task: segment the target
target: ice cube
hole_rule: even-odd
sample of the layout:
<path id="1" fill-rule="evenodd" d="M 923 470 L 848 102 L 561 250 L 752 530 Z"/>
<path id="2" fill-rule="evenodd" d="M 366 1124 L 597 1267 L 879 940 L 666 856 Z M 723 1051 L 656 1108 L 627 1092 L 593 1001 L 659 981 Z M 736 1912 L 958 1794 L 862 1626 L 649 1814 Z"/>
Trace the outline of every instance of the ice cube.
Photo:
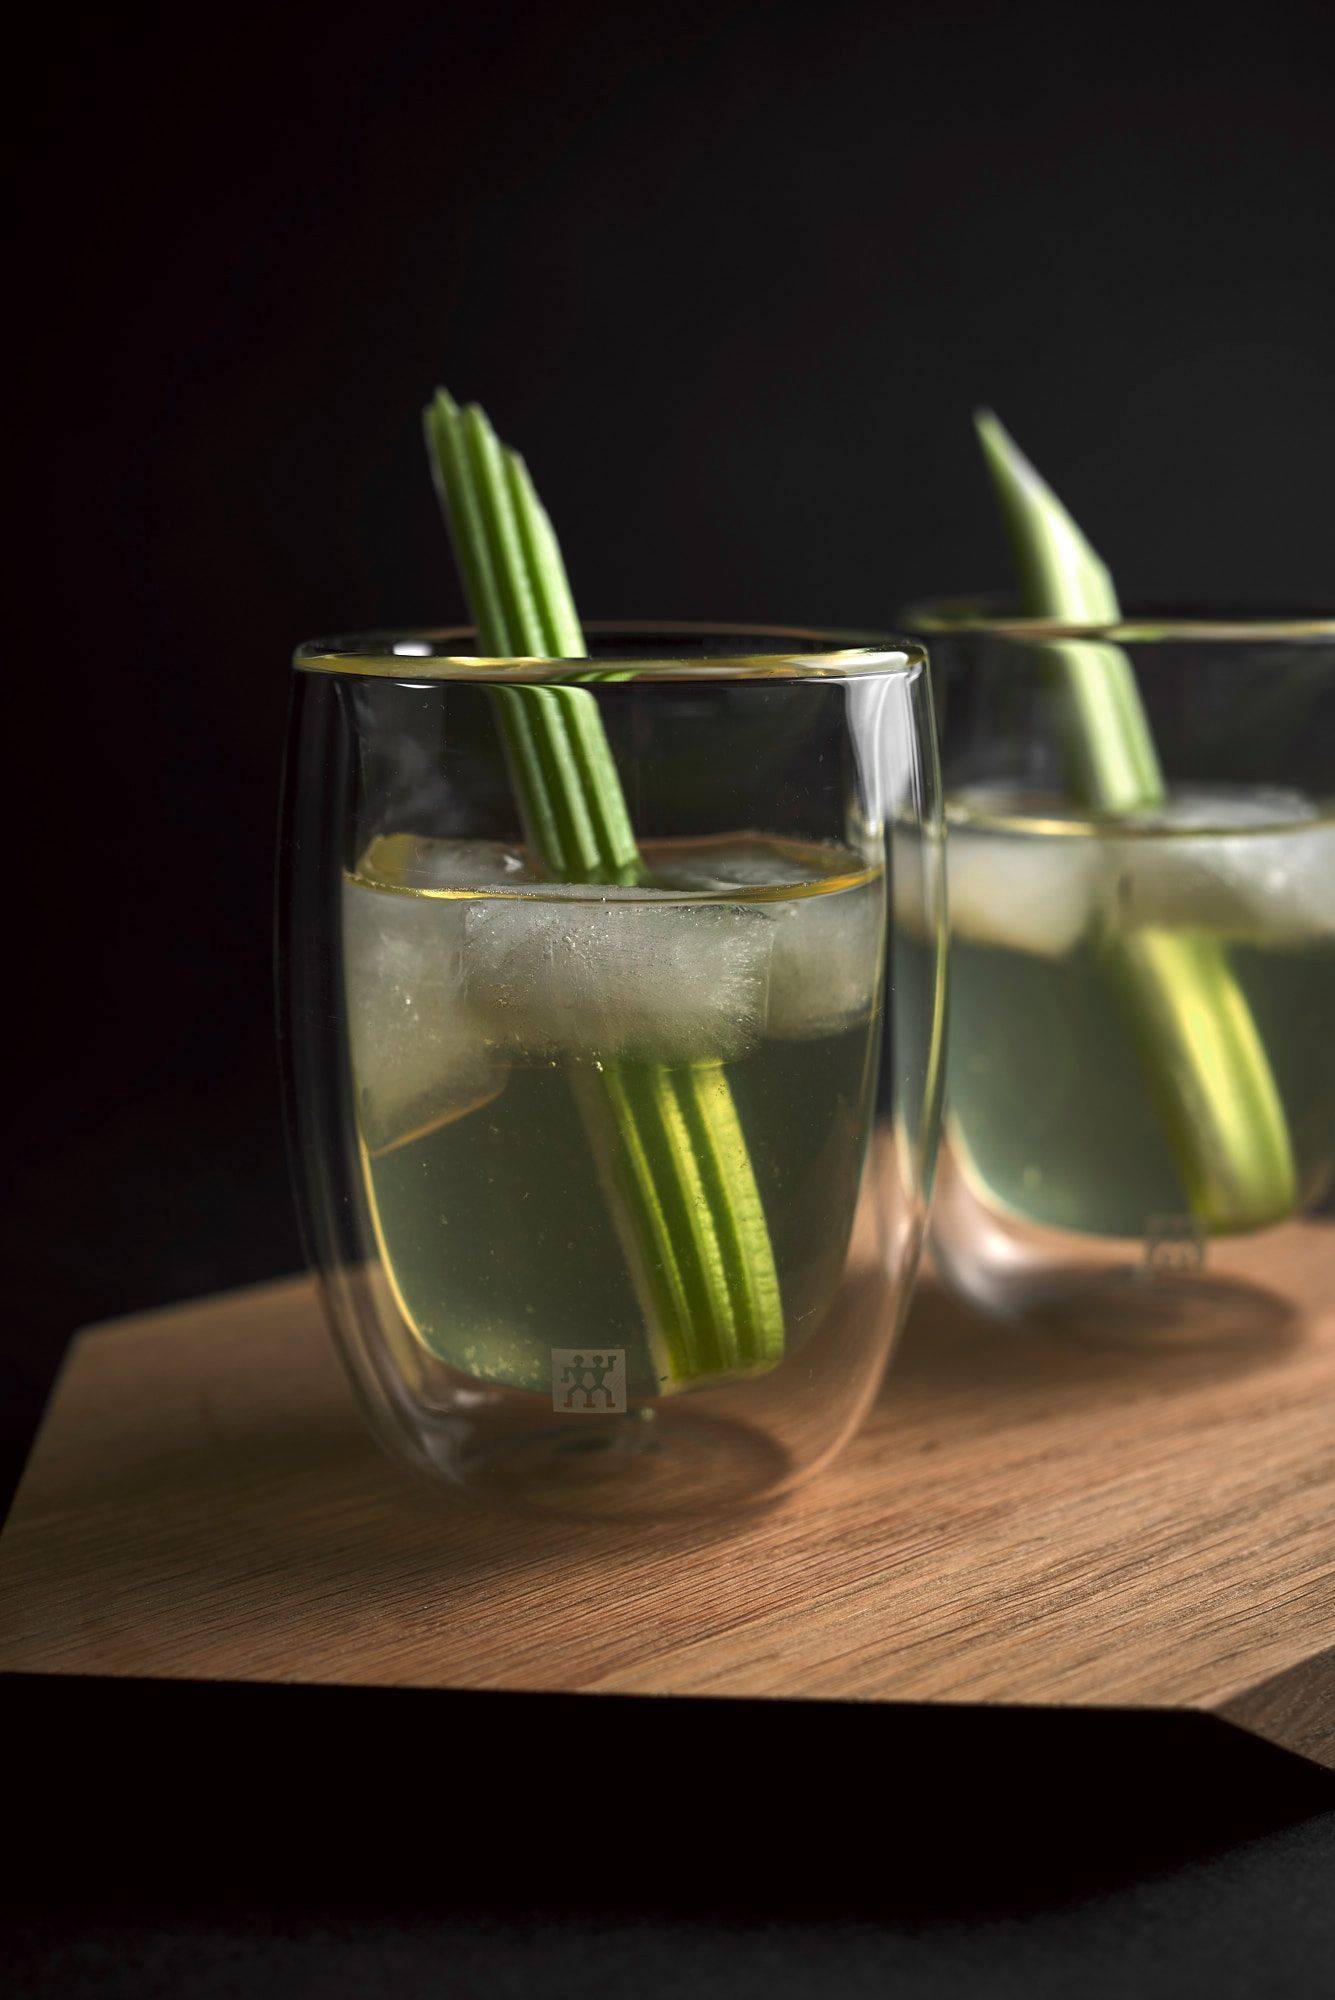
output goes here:
<path id="1" fill-rule="evenodd" d="M 1101 874 L 1100 842 L 1095 837 L 996 832 L 952 824 L 947 839 L 947 896 L 951 937 L 964 942 L 1056 958 L 1070 952 L 1094 921 L 1096 892 Z"/>
<path id="2" fill-rule="evenodd" d="M 668 842 L 658 843 L 652 850 L 653 879 L 659 885 L 702 894 L 726 894 L 729 890 L 778 889 L 809 883 L 822 867 L 857 866 L 856 859 L 841 849 L 804 845 L 752 834 L 709 838 L 680 845 Z"/>
<path id="3" fill-rule="evenodd" d="M 357 875 L 374 883 L 401 889 L 440 890 L 535 885 L 540 879 L 530 868 L 524 850 L 505 843 L 476 839 L 443 840 L 408 831 L 376 836 L 358 865 Z"/>
<path id="4" fill-rule="evenodd" d="M 807 1039 L 827 1034 L 867 1017 L 877 994 L 883 945 L 883 877 L 848 888 L 814 888 L 824 872 L 855 876 L 865 865 L 860 857 L 846 850 L 746 835 L 694 843 L 677 859 L 667 846 L 654 851 L 655 880 L 713 894 L 730 888 L 776 892 L 748 906 L 774 930 L 766 1029 L 779 1039 Z"/>
<path id="5" fill-rule="evenodd" d="M 348 879 L 343 891 L 343 951 L 353 1078 L 363 1136 L 373 1151 L 424 1127 L 459 1114 L 497 1094 L 504 1075 L 464 1000 L 463 968 L 466 901 L 372 888 L 366 882 Z"/>
<path id="6" fill-rule="evenodd" d="M 878 875 L 855 887 L 758 905 L 773 928 L 768 1031 L 780 1040 L 811 1039 L 868 1019 L 877 995 L 884 944 L 884 876 Z"/>
<path id="7" fill-rule="evenodd" d="M 1298 943 L 1335 935 L 1335 824 L 1319 818 L 1301 801 L 1266 793 L 1184 798 L 1167 817 L 1171 833 L 1105 842 L 1111 914 L 1123 926 L 1205 929 L 1227 940 L 1264 946 Z"/>
<path id="8" fill-rule="evenodd" d="M 773 929 L 755 909 L 729 904 L 691 904 L 647 890 L 570 889 L 558 895 L 549 884 L 540 896 L 477 899 L 466 906 L 464 992 L 495 1046 L 532 1061 L 564 1056 L 587 1061 L 642 1059 L 669 1063 L 736 1058 L 758 1042 L 764 1024 Z"/>
<path id="9" fill-rule="evenodd" d="M 962 940 L 1048 956 L 1063 956 L 1096 924 L 1209 930 L 1222 938 L 1265 945 L 1298 942 L 1335 932 L 1335 827 L 1297 794 L 1261 788 L 1235 792 L 1202 788 L 1176 795 L 1137 819 L 1125 835 L 1106 826 L 1050 834 L 953 824 L 948 837 L 948 892 L 952 935 Z"/>

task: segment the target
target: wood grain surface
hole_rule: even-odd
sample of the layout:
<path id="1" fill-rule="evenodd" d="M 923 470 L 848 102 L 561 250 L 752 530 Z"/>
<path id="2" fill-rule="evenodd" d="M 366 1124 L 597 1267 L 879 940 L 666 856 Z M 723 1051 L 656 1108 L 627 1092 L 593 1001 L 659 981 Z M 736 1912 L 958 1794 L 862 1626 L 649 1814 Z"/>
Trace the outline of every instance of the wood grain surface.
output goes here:
<path id="1" fill-rule="evenodd" d="M 1207 1341 L 1094 1344 L 1059 1332 L 1017 1333 L 982 1324 L 927 1283 L 865 1430 L 833 1468 L 772 1510 L 703 1526 L 599 1527 L 493 1512 L 396 1469 L 363 1433 L 306 1278 L 132 1318 L 83 1334 L 71 1350 L 0 1546 L 0 1668 L 48 1673 L 417 1686 L 1206 1709 L 1335 1768 L 1335 1228 L 1306 1226 L 1274 1234 L 1265 1269 L 1243 1248 L 1223 1251 L 1251 1281 L 1232 1328 Z"/>

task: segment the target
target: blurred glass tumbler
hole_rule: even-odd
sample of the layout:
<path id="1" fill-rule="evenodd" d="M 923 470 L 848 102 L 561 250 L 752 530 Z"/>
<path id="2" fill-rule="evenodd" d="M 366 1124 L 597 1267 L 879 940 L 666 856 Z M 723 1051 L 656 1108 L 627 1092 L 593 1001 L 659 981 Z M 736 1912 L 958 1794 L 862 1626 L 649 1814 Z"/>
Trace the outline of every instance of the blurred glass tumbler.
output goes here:
<path id="1" fill-rule="evenodd" d="M 1304 1258 L 1321 1252 L 1310 1218 L 1329 1202 L 1335 1170 L 1335 619 L 1133 618 L 1099 629 L 1020 620 L 986 604 L 957 601 L 906 611 L 907 628 L 930 638 L 947 804 L 951 1005 L 944 1141 L 930 1240 L 939 1270 L 965 1296 L 1003 1319 L 1049 1313 L 1084 1331 L 1215 1334 L 1247 1322 L 1249 1272 L 1279 1276 L 1301 1230 Z M 1164 803 L 1124 817 L 1083 812 L 1068 804 L 1073 734 L 1066 706 L 1130 667 L 1168 783 Z"/>
<path id="2" fill-rule="evenodd" d="M 297 653 L 281 841 L 279 954 L 280 1026 L 299 1209 L 335 1337 L 365 1414 L 387 1447 L 425 1472 L 537 1506 L 630 1517 L 718 1510 L 775 1496 L 831 1458 L 856 1428 L 877 1386 L 911 1287 L 934 1161 L 943 1012 L 942 842 L 935 746 L 924 656 L 916 647 L 795 633 L 594 627 L 588 661 L 483 661 L 465 654 L 469 632 L 379 635 L 303 646 Z M 502 747 L 557 703 L 572 725 L 606 731 L 639 845 L 636 879 L 585 883 L 544 879 L 519 819 Z"/>

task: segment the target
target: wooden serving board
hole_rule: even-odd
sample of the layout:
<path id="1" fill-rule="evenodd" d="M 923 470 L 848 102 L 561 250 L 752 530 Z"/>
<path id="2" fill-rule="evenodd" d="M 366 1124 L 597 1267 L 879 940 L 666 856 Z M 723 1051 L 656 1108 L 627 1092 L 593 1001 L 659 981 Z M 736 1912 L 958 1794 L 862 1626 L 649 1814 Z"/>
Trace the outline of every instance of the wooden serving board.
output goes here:
<path id="1" fill-rule="evenodd" d="M 704 1526 L 599 1527 L 492 1512 L 397 1469 L 364 1433 L 305 1277 L 127 1319 L 83 1333 L 69 1355 L 0 1545 L 0 1669 L 41 1674 L 412 1687 L 1205 1711 L 1335 1769 L 1335 1227 L 1305 1226 L 1272 1238 L 1266 1269 L 1246 1250 L 1223 1251 L 1255 1285 L 1230 1332 L 1203 1344 L 1093 1345 L 1069 1335 L 1008 1332 L 976 1321 L 927 1282 L 865 1431 L 830 1470 L 773 1510 Z"/>

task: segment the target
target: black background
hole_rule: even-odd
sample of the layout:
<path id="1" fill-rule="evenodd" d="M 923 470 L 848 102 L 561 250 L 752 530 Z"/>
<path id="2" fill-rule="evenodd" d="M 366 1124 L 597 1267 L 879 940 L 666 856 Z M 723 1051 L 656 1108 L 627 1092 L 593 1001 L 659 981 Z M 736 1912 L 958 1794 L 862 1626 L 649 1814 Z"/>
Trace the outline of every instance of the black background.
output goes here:
<path id="1" fill-rule="evenodd" d="M 482 401 L 527 455 L 558 524 L 585 615 L 668 615 L 883 626 L 907 596 L 1003 583 L 1004 559 L 970 438 L 970 406 L 991 400 L 1061 488 L 1113 566 L 1125 598 L 1331 604 L 1335 151 L 1320 7 L 1119 11 L 681 4 L 649 11 L 479 3 L 426 10 L 288 8 L 267 19 L 143 6 L 89 16 L 47 9 L 9 102 L 21 149 L 8 321 L 23 345 L 9 373 L 18 442 L 4 731 L 11 935 L 4 1259 L 8 1294 L 3 1441 L 13 1470 L 68 1332 L 80 1321 L 294 1267 L 271 1046 L 268 907 L 277 782 L 291 644 L 320 631 L 453 618 L 461 608 L 425 472 L 416 412 L 436 379 Z"/>

